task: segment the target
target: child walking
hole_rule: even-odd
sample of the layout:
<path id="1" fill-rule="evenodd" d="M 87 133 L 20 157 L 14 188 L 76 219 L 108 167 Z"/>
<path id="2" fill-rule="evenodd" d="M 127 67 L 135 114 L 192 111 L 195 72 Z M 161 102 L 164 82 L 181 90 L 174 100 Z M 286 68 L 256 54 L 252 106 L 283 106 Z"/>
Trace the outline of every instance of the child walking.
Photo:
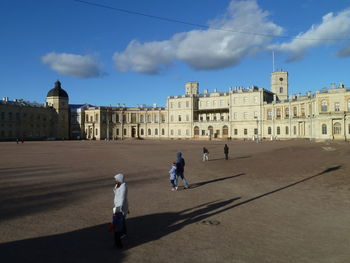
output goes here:
<path id="1" fill-rule="evenodd" d="M 173 162 L 170 170 L 169 171 L 170 177 L 169 177 L 171 185 L 172 185 L 172 189 L 171 189 L 172 191 L 177 190 L 177 186 L 175 182 L 176 176 L 176 164 L 177 163 Z"/>

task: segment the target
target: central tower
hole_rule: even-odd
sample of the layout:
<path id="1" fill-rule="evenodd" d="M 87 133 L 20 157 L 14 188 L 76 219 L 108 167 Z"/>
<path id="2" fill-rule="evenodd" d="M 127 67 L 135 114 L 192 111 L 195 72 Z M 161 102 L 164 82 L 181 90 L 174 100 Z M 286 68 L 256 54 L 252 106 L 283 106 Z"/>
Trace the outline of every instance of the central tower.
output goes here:
<path id="1" fill-rule="evenodd" d="M 276 72 L 272 72 L 271 75 L 271 91 L 277 96 L 278 100 L 287 100 L 288 98 L 288 72 L 278 71 Z"/>

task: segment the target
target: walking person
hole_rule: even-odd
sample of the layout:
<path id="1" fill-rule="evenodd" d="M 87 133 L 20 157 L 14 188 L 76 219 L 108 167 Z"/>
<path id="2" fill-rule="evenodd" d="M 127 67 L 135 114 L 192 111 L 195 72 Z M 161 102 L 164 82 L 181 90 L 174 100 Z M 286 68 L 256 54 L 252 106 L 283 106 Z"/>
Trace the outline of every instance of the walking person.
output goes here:
<path id="1" fill-rule="evenodd" d="M 181 177 L 184 187 L 184 189 L 188 189 L 189 187 L 189 185 L 185 178 L 184 173 L 185 160 L 184 159 L 181 152 L 179 152 L 177 153 L 176 168 L 176 180 L 175 178 L 176 191 L 178 188 L 178 178 Z"/>
<path id="2" fill-rule="evenodd" d="M 225 160 L 229 160 L 228 159 L 229 148 L 226 143 L 224 147 Z"/>
<path id="3" fill-rule="evenodd" d="M 176 175 L 176 162 L 173 162 L 171 169 L 169 171 L 170 177 L 169 177 L 171 185 L 172 185 L 172 189 L 171 189 L 172 191 L 177 190 L 177 189 L 176 185 L 177 186 L 175 183 Z"/>
<path id="4" fill-rule="evenodd" d="M 203 161 L 203 162 L 208 161 L 209 161 L 209 152 L 207 148 L 203 147 L 203 159 L 202 157 Z"/>
<path id="5" fill-rule="evenodd" d="M 128 190 L 127 186 L 124 180 L 124 175 L 120 173 L 114 176 L 116 184 L 113 190 L 114 194 L 113 223 L 114 237 L 115 245 L 118 249 L 123 247 L 121 240 L 126 234 L 126 216 L 129 212 L 128 205 L 128 197 L 127 199 Z"/>

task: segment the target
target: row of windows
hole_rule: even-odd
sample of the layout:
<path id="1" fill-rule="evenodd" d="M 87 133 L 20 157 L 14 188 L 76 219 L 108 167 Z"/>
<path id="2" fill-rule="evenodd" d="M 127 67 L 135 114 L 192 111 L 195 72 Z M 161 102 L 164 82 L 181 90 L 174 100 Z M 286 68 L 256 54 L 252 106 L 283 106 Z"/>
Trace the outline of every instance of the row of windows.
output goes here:
<path id="1" fill-rule="evenodd" d="M 1 112 L 0 115 L 0 120 L 19 120 L 21 119 L 21 115 L 18 112 L 14 114 L 13 112 L 9 112 L 6 114 L 5 112 Z M 30 114 L 29 117 L 30 120 L 34 120 L 34 119 L 46 121 L 46 117 L 39 114 L 39 115 Z M 24 118 L 26 118 L 28 116 L 27 113 L 23 113 L 22 116 Z"/>
<path id="2" fill-rule="evenodd" d="M 250 117 L 248 112 L 243 112 L 242 119 L 249 119 Z M 233 119 L 235 120 L 239 119 L 239 114 L 236 112 L 234 112 L 233 115 Z M 258 112 L 254 112 L 253 114 L 253 118 L 256 119 L 258 118 Z"/>
<path id="3" fill-rule="evenodd" d="M 177 105 L 177 108 L 182 108 L 183 106 L 183 105 L 187 108 L 191 107 L 190 106 L 190 105 L 189 101 L 186 101 L 184 105 L 180 100 L 178 103 L 177 101 L 177 104 L 173 102 L 170 102 L 170 108 L 174 108 L 174 104 Z"/>
<path id="4" fill-rule="evenodd" d="M 181 122 L 182 120 L 182 115 L 178 115 L 177 117 L 177 121 Z M 173 122 L 174 121 L 174 117 L 172 114 L 170 117 L 170 121 Z M 184 120 L 189 121 L 189 115 L 186 115 L 186 119 Z"/>
<path id="5" fill-rule="evenodd" d="M 328 101 L 326 100 L 322 100 L 321 103 L 321 112 L 327 112 L 328 110 Z M 335 102 L 334 105 L 334 111 L 340 111 L 340 102 Z M 350 100 L 348 100 L 347 103 L 347 111 L 350 111 Z"/>
<path id="6" fill-rule="evenodd" d="M 249 102 L 249 98 L 247 97 L 240 98 L 238 97 L 234 97 L 233 100 L 233 104 L 248 104 Z M 258 104 L 259 102 L 259 98 L 256 96 L 254 96 L 252 102 L 254 104 Z"/>

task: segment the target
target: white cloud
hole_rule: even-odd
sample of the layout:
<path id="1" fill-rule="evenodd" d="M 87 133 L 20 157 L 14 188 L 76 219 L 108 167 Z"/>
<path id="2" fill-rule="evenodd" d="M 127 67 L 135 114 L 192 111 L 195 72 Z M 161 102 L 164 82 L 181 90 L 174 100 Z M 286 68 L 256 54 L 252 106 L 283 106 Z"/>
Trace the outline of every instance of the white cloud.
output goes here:
<path id="1" fill-rule="evenodd" d="M 51 52 L 41 57 L 41 61 L 46 64 L 54 71 L 63 75 L 67 75 L 80 78 L 85 78 L 100 77 L 104 75 L 101 71 L 99 64 L 96 58 L 91 55 L 84 55 L 86 56 L 64 53 L 60 53 Z"/>
<path id="2" fill-rule="evenodd" d="M 296 38 L 291 41 L 287 43 L 278 44 L 269 46 L 272 49 L 278 51 L 287 52 L 289 55 L 288 61 L 293 61 L 301 59 L 304 55 L 307 50 L 313 47 L 318 46 L 324 44 L 333 44 L 338 41 L 333 39 L 341 39 L 348 38 L 350 31 L 350 9 L 346 9 L 335 16 L 331 13 L 326 14 L 322 19 L 322 23 L 318 25 L 313 25 L 308 31 L 304 33 L 300 33 Z M 344 52 L 339 52 L 338 56 L 349 54 L 345 49 Z"/>
<path id="3" fill-rule="evenodd" d="M 227 10 L 226 14 L 217 19 L 211 21 L 207 30 L 194 30 L 187 32 L 175 34 L 170 40 L 141 43 L 135 40 L 130 43 L 124 51 L 115 53 L 113 57 L 116 68 L 121 71 L 132 71 L 149 74 L 155 74 L 159 73 L 161 69 L 170 65 L 175 59 L 183 61 L 193 68 L 199 70 L 207 70 L 223 68 L 238 64 L 243 58 L 254 54 L 265 49 L 272 39 L 272 35 L 278 35 L 282 33 L 282 28 L 268 20 L 268 13 L 260 9 L 255 0 L 249 0 L 245 1 L 232 1 Z M 250 34 L 254 32 L 257 34 Z"/>

